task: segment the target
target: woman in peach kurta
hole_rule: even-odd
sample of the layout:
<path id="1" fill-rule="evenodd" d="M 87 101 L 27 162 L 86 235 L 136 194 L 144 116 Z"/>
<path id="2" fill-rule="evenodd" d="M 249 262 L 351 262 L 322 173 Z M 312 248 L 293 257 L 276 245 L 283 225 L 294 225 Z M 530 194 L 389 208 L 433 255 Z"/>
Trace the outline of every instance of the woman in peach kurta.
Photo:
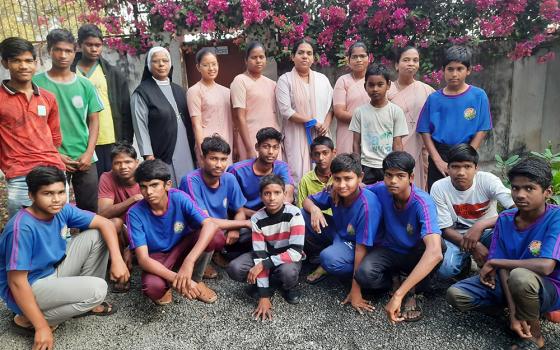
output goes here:
<path id="1" fill-rule="evenodd" d="M 369 103 L 370 99 L 365 90 L 364 83 L 364 79 L 368 64 L 368 54 L 365 44 L 361 42 L 356 42 L 350 46 L 347 56 L 349 65 L 351 72 L 340 77 L 335 84 L 333 95 L 333 104 L 334 114 L 337 120 L 336 137 L 336 148 L 338 153 L 352 153 L 352 147 L 353 133 L 348 130 L 354 109 L 363 104 Z"/>
<path id="2" fill-rule="evenodd" d="M 198 161 L 201 161 L 201 151 L 200 146 L 204 138 L 218 133 L 231 147 L 233 144 L 233 127 L 230 96 L 230 90 L 224 86 L 220 85 L 215 82 L 219 68 L 217 57 L 213 51 L 207 48 L 203 48 L 196 54 L 197 69 L 201 74 L 201 80 L 187 90 L 187 103 L 195 137 L 195 148 Z M 228 161 L 231 165 L 231 154 Z"/>
<path id="3" fill-rule="evenodd" d="M 265 127 L 272 127 L 280 131 L 280 128 L 276 114 L 275 102 L 275 93 L 276 83 L 262 74 L 266 64 L 266 54 L 263 45 L 254 41 L 248 45 L 246 52 L 246 62 L 247 70 L 243 73 L 236 76 L 230 86 L 231 98 L 236 127 L 236 146 L 234 153 L 237 158 L 233 161 L 243 160 L 256 157 L 256 153 L 255 148 L 257 131 Z"/>
<path id="4" fill-rule="evenodd" d="M 419 54 L 416 48 L 412 47 L 405 47 L 397 52 L 395 65 L 398 75 L 397 80 L 391 84 L 390 88 L 387 94 L 389 100 L 399 106 L 404 111 L 408 127 L 408 136 L 403 139 L 404 150 L 414 157 L 416 164 L 414 171 L 415 175 L 414 182 L 418 188 L 425 189 L 427 177 L 426 170 L 427 165 L 424 154 L 422 138 L 420 134 L 416 133 L 416 127 L 419 116 L 425 102 L 430 94 L 435 91 L 432 87 L 414 79 L 419 67 Z"/>

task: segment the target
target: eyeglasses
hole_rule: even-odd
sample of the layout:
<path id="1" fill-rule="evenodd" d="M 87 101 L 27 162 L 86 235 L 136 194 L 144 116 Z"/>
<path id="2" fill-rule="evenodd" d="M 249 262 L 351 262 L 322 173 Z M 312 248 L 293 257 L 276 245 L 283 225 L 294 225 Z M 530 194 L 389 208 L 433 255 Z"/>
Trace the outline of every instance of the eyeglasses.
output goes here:
<path id="1" fill-rule="evenodd" d="M 350 58 L 352 60 L 364 60 L 368 58 L 368 55 L 366 54 L 362 54 L 358 55 L 351 55 Z"/>

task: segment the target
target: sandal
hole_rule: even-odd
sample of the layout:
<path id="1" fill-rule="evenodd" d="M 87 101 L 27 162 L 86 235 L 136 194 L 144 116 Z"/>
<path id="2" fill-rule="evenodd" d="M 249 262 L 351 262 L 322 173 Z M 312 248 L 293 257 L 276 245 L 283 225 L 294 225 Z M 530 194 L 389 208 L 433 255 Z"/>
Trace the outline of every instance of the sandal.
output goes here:
<path id="1" fill-rule="evenodd" d="M 168 289 L 166 293 L 159 299 L 154 301 L 154 303 L 160 306 L 171 304 L 173 301 L 172 289 Z"/>
<path id="2" fill-rule="evenodd" d="M 324 270 L 321 266 L 319 266 L 312 272 L 306 277 L 306 282 L 313 285 L 318 283 L 327 278 L 328 274 L 328 272 Z"/>
<path id="3" fill-rule="evenodd" d="M 202 282 L 198 282 L 197 284 L 197 288 L 200 293 L 200 294 L 197 298 L 197 300 L 201 301 L 208 304 L 212 304 L 212 303 L 216 302 L 217 298 L 218 298 L 216 293 Z"/>
<path id="4" fill-rule="evenodd" d="M 219 267 L 224 269 L 228 267 L 229 263 L 229 262 L 224 256 L 224 255 L 219 252 L 216 252 L 213 254 L 212 261 L 215 264 Z"/>
<path id="5" fill-rule="evenodd" d="M 112 286 L 111 292 L 116 294 L 125 293 L 129 292 L 130 288 L 130 281 L 128 281 L 124 283 L 115 282 Z"/>
<path id="6" fill-rule="evenodd" d="M 109 304 L 109 303 L 105 301 L 100 304 L 103 308 L 103 310 L 99 312 L 94 312 L 93 309 L 81 315 L 75 316 L 78 317 L 83 317 L 91 315 L 98 316 L 108 316 L 113 314 L 116 312 L 117 308 L 114 304 Z"/>
<path id="7" fill-rule="evenodd" d="M 413 294 L 409 294 L 409 296 L 405 302 L 405 306 L 403 307 L 402 316 L 405 322 L 417 322 L 423 318 L 423 309 L 422 311 L 423 295 Z M 406 315 L 411 312 L 417 312 L 417 315 L 413 317 L 407 317 Z M 415 302 L 415 306 L 407 305 L 412 298 Z"/>
<path id="8" fill-rule="evenodd" d="M 212 265 L 208 264 L 204 271 L 203 275 L 203 279 L 215 279 L 218 277 L 218 273 L 214 267 Z"/>

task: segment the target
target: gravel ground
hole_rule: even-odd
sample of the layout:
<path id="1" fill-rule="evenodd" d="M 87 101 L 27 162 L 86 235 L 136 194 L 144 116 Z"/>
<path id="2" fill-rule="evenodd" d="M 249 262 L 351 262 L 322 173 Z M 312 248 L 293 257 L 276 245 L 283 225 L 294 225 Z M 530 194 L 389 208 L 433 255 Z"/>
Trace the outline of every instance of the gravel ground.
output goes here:
<path id="1" fill-rule="evenodd" d="M 359 315 L 348 306 L 338 305 L 347 293 L 342 284 L 333 278 L 329 278 L 315 287 L 300 283 L 303 298 L 299 305 L 288 305 L 277 293 L 273 300 L 274 308 L 274 320 L 263 323 L 254 321 L 249 317 L 256 303 L 245 294 L 243 285 L 232 281 L 221 271 L 219 279 L 208 283 L 220 296 L 216 304 L 210 305 L 190 301 L 176 296 L 173 304 L 163 307 L 157 307 L 141 295 L 139 285 L 139 274 L 136 266 L 129 294 L 110 294 L 108 298 L 120 307 L 116 314 L 105 318 L 92 316 L 71 320 L 60 326 L 55 333 L 56 349 L 263 349 L 376 349 L 505 349 L 516 340 L 506 332 L 504 319 L 488 317 L 474 313 L 461 314 L 449 308 L 443 297 L 444 287 L 431 296 L 427 296 L 424 304 L 425 316 L 420 322 L 389 326 L 382 308 L 388 297 L 372 298 L 377 310 L 367 315 Z M 30 349 L 33 338 L 19 335 L 11 331 L 10 321 L 13 316 L 3 303 L 0 307 L 0 349 Z M 544 322 L 548 349 L 560 349 L 560 325 Z"/>
<path id="2" fill-rule="evenodd" d="M 219 280 L 207 282 L 218 294 L 219 298 L 214 305 L 192 302 L 176 296 L 173 304 L 163 307 L 157 307 L 140 294 L 138 267 L 134 269 L 131 291 L 127 294 L 109 294 L 108 300 L 115 302 L 119 309 L 116 314 L 105 318 L 92 316 L 71 320 L 60 326 L 55 333 L 56 349 L 98 350 L 103 349 L 303 349 L 483 349 L 507 349 L 515 340 L 506 330 L 504 318 L 494 318 L 474 313 L 461 314 L 451 309 L 444 300 L 445 285 L 431 295 L 427 295 L 424 305 L 425 316 L 420 322 L 390 326 L 382 309 L 388 298 L 384 296 L 372 298 L 377 310 L 370 314 L 360 315 L 353 311 L 350 306 L 342 306 L 338 303 L 346 297 L 347 289 L 338 281 L 330 277 L 315 287 L 301 283 L 303 301 L 298 305 L 287 304 L 278 294 L 274 297 L 274 320 L 263 323 L 254 321 L 249 316 L 257 303 L 245 294 L 243 285 L 232 281 L 221 271 Z M 32 338 L 11 332 L 11 320 L 13 316 L 4 303 L 0 303 L 0 349 L 31 349 Z M 560 325 L 544 321 L 543 325 L 548 349 L 560 349 Z M 0 228 L 4 224 L 7 214 L 5 210 L 6 199 L 4 183 L 0 180 Z"/>

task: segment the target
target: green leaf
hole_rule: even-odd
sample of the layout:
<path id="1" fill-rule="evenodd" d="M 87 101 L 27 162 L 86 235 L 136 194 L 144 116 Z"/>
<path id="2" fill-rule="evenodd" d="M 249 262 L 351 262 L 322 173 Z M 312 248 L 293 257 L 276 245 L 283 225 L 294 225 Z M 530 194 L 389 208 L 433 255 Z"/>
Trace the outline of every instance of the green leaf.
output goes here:
<path id="1" fill-rule="evenodd" d="M 500 163 L 504 163 L 503 159 L 502 158 L 499 154 L 496 154 L 495 157 L 496 161 Z"/>
<path id="2" fill-rule="evenodd" d="M 519 160 L 519 155 L 515 155 L 509 158 L 505 161 L 506 165 L 511 166 L 515 165 Z"/>

